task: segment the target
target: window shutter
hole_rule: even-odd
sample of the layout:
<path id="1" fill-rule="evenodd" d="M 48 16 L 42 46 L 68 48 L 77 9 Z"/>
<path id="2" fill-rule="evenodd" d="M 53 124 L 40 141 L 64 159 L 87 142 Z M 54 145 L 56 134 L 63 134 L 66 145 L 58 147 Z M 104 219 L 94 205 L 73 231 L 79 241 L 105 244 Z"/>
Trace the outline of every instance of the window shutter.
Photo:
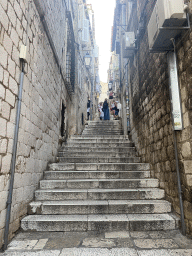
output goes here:
<path id="1" fill-rule="evenodd" d="M 82 41 L 87 42 L 89 41 L 89 20 L 88 19 L 84 19 L 83 24 L 83 30 L 82 37 Z"/>

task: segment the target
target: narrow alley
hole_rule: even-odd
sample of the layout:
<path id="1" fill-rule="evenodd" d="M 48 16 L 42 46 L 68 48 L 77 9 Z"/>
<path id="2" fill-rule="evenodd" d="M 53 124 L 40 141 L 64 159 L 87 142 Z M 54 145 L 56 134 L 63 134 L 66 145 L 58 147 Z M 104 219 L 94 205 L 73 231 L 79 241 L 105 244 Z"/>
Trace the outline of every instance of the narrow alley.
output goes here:
<path id="1" fill-rule="evenodd" d="M 125 256 L 192 256 L 192 70 L 191 66 L 192 56 L 192 0 L 4 0 L 0 0 L 0 255 L 7 256 Z"/>

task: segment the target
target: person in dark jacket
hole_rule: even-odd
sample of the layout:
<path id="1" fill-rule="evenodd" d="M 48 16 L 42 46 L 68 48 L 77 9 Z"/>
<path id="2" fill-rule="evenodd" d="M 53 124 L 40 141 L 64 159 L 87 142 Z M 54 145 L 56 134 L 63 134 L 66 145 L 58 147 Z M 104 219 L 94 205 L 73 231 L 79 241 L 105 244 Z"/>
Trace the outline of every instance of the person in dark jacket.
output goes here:
<path id="1" fill-rule="evenodd" d="M 104 119 L 105 120 L 110 120 L 109 109 L 107 100 L 106 98 L 103 105 Z"/>
<path id="2" fill-rule="evenodd" d="M 90 112 L 90 100 L 88 100 L 87 105 L 87 120 L 89 120 Z"/>

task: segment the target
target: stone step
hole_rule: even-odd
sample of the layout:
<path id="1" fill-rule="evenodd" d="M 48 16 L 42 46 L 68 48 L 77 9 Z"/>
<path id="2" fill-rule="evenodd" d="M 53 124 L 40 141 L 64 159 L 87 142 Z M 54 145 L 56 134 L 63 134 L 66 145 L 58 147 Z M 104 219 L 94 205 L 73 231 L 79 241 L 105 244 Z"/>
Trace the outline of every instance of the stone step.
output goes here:
<path id="1" fill-rule="evenodd" d="M 96 179 L 94 178 L 103 179 L 137 179 L 150 178 L 150 171 L 104 171 L 45 171 L 44 174 L 44 179 L 51 180 L 51 179 L 55 180 L 70 179 Z"/>
<path id="2" fill-rule="evenodd" d="M 154 179 L 150 178 L 151 179 L 91 179 L 61 180 L 41 180 L 40 183 L 40 189 L 65 189 L 67 188 L 72 189 L 76 189 L 80 188 L 85 189 L 93 189 L 97 188 L 106 189 L 116 189 L 137 188 L 155 188 L 159 187 L 159 183 L 158 179 Z"/>
<path id="3" fill-rule="evenodd" d="M 83 139 L 69 139 L 68 142 L 83 143 L 89 142 L 90 144 L 90 142 L 93 143 L 122 143 L 127 142 L 125 143 L 129 143 L 131 142 L 127 139 L 121 138 L 122 139 L 115 138 L 117 139 L 112 138 L 104 139 L 93 138 L 95 139 L 91 138 L 85 138 Z"/>
<path id="4" fill-rule="evenodd" d="M 121 122 L 120 120 L 101 120 L 95 121 L 97 120 L 93 121 L 88 121 L 88 125 L 104 125 L 102 124 L 108 125 L 113 124 L 116 125 L 114 124 L 119 124 L 120 126 Z"/>
<path id="5" fill-rule="evenodd" d="M 84 155 L 86 153 L 99 153 L 103 154 L 110 153 L 118 154 L 124 153 L 134 155 L 136 154 L 136 149 L 133 147 L 116 147 L 114 148 L 110 147 L 100 148 L 100 149 L 96 147 L 89 147 L 91 148 L 84 147 L 80 147 L 77 145 L 76 147 L 72 146 L 66 146 L 60 149 L 59 154 L 70 152 L 68 153 L 76 152 L 82 153 L 83 151 Z"/>
<path id="6" fill-rule="evenodd" d="M 69 170 L 82 171 L 82 170 L 87 171 L 111 171 L 135 171 L 139 171 L 150 170 L 150 165 L 146 163 L 51 163 L 53 164 L 49 164 L 49 169 L 55 171 Z"/>
<path id="7" fill-rule="evenodd" d="M 96 131 L 92 132 L 90 131 L 84 132 L 81 134 L 85 136 L 86 135 L 93 135 L 91 136 L 96 135 L 111 135 L 112 137 L 115 136 L 124 134 L 121 132 L 108 132 L 101 130 L 103 131 Z"/>
<path id="8" fill-rule="evenodd" d="M 71 138 L 69 139 L 75 139 L 73 140 L 78 139 L 83 139 L 81 140 L 85 139 L 89 139 L 87 140 L 92 139 L 110 139 L 111 141 L 111 136 L 103 135 L 104 136 L 100 135 L 96 136 L 86 135 L 80 135 L 82 136 L 78 135 L 74 135 L 69 137 Z M 124 139 L 129 140 L 128 136 L 126 135 L 116 135 L 118 136 L 113 136 L 113 139 Z"/>
<path id="9" fill-rule="evenodd" d="M 105 126 L 97 128 L 93 127 L 88 127 L 82 131 L 84 132 L 89 131 L 93 131 L 94 133 L 94 131 L 98 132 L 99 131 L 103 131 L 107 133 L 108 132 L 122 132 L 122 129 L 118 127 L 106 127 Z"/>
<path id="10" fill-rule="evenodd" d="M 57 157 L 57 160 L 61 162 L 70 163 L 140 163 L 141 160 L 140 157 L 126 157 L 128 158 L 112 157 L 113 158 L 102 156 L 104 157 L 95 157 L 83 156 L 81 157 Z"/>
<path id="11" fill-rule="evenodd" d="M 87 150 L 86 154 L 83 149 L 80 151 L 74 151 L 72 148 L 71 151 L 63 151 L 58 153 L 58 157 L 84 157 L 86 155 L 88 157 L 93 157 L 97 156 L 98 157 L 102 157 L 104 156 L 108 158 L 113 158 L 111 157 L 118 158 L 123 158 L 136 157 L 136 155 L 135 151 L 127 152 L 128 153 L 106 152 L 101 151 L 89 152 Z"/>
<path id="12" fill-rule="evenodd" d="M 165 194 L 164 190 L 157 188 L 149 188 L 131 189 L 133 188 L 127 189 L 102 189 L 99 188 L 95 189 L 54 189 L 36 190 L 35 192 L 35 196 L 36 200 L 41 201 L 45 200 L 46 201 L 50 201 L 57 200 L 55 201 L 66 200 L 131 200 L 158 199 L 163 199 Z"/>
<path id="13" fill-rule="evenodd" d="M 132 147 L 135 145 L 131 142 L 124 142 L 120 143 L 122 142 L 116 143 L 113 142 L 107 143 L 108 142 L 104 143 L 96 143 L 88 141 L 86 142 L 81 142 L 69 141 L 63 144 L 65 145 L 62 146 L 71 146 L 78 147 L 76 146 L 83 147 L 87 147 L 91 148 L 92 147 L 101 148 L 112 147 L 110 148 L 117 147 Z"/>
<path id="14" fill-rule="evenodd" d="M 162 200 L 102 200 L 98 201 L 92 200 L 93 201 L 87 200 L 82 200 L 84 201 L 78 200 L 80 201 L 57 201 L 43 202 L 39 201 L 30 203 L 28 209 L 28 214 L 42 214 L 46 215 L 49 214 L 60 215 L 64 214 L 71 215 L 75 214 L 79 215 L 86 214 L 126 214 L 151 213 L 166 213 L 171 212 L 171 205 L 169 202 Z"/>
<path id="15" fill-rule="evenodd" d="M 179 220 L 168 214 L 115 214 L 117 215 L 109 214 L 104 214 L 100 215 L 32 215 L 24 217 L 21 221 L 21 228 L 25 231 L 47 231 L 45 232 L 56 231 L 68 232 L 77 231 L 101 231 L 116 231 L 127 230 L 131 231 L 164 230 L 169 230 L 178 228 L 178 221 Z"/>

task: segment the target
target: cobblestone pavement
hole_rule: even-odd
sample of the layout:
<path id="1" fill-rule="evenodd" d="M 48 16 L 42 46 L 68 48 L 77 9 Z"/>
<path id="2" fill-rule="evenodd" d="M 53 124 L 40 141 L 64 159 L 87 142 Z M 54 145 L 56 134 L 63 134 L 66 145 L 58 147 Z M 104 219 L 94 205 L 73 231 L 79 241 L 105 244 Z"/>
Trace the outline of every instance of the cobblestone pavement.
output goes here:
<path id="1" fill-rule="evenodd" d="M 88 256 L 86 255 L 95 256 L 169 256 L 192 256 L 192 240 L 183 236 L 178 230 L 169 231 L 127 232 L 128 231 L 99 233 L 93 232 L 19 232 L 11 242 L 8 247 L 8 248 L 4 253 L 0 253 L 1 256 L 39 256 L 43 255 L 50 256 Z"/>

